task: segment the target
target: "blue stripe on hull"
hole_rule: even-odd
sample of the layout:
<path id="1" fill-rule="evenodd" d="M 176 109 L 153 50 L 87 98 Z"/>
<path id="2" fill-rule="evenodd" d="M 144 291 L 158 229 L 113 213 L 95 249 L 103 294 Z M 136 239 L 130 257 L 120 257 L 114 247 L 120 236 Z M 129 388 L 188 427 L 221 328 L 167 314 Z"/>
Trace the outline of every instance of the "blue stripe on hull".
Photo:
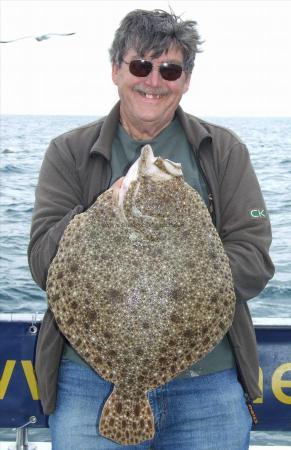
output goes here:
<path id="1" fill-rule="evenodd" d="M 13 428 L 20 427 L 29 422 L 32 417 L 35 423 L 30 423 L 29 427 L 38 427 L 42 428 L 47 426 L 47 419 L 42 413 L 33 366 L 38 332 L 40 325 L 40 317 L 35 320 L 8 315 L 4 321 L 3 314 L 0 318 L 0 428 Z M 281 325 L 271 324 L 266 320 L 256 326 L 256 330 L 260 359 L 260 384 L 264 397 L 255 401 L 253 406 L 259 421 L 253 430 L 276 431 L 291 431 L 291 322 L 281 321 Z"/>

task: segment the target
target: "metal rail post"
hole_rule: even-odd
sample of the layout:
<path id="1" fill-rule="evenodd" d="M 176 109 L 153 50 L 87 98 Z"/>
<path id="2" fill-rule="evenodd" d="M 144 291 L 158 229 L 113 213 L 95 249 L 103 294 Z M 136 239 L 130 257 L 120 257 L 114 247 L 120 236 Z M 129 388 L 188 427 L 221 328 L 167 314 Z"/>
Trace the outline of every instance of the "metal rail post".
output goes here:
<path id="1" fill-rule="evenodd" d="M 28 437 L 28 429 L 25 427 L 21 428 L 17 428 L 16 433 L 16 449 L 14 450 L 29 450 Z"/>
<path id="2" fill-rule="evenodd" d="M 34 416 L 29 417 L 29 421 L 22 426 L 16 429 L 16 443 L 15 450 L 36 450 L 36 445 L 35 447 L 32 443 L 31 446 L 28 442 L 28 430 L 27 425 L 32 424 L 37 422 L 37 418 Z"/>

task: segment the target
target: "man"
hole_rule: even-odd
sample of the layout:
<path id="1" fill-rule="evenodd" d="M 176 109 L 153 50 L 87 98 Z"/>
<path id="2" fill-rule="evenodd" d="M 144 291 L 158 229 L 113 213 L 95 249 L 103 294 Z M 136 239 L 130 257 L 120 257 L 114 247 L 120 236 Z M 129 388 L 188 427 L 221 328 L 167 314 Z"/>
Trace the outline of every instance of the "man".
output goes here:
<path id="1" fill-rule="evenodd" d="M 232 328 L 212 352 L 170 382 L 150 392 L 149 397 L 155 416 L 156 433 L 154 439 L 127 449 L 183 450 L 198 449 L 239 450 L 248 449 L 251 420 L 246 401 L 256 398 L 260 393 L 257 382 L 258 364 L 254 332 L 246 301 L 259 294 L 273 274 L 273 266 L 268 253 L 271 239 L 269 219 L 263 215 L 256 217 L 250 212 L 256 209 L 265 210 L 264 201 L 245 146 L 232 132 L 186 114 L 179 105 L 182 95 L 188 91 L 195 57 L 200 44 L 195 22 L 182 20 L 173 14 L 158 10 L 150 11 L 134 10 L 125 17 L 116 33 L 110 52 L 112 67 L 112 78 L 118 89 L 120 101 L 106 117 L 94 123 L 63 134 L 52 141 L 45 156 L 39 179 L 29 247 L 29 262 L 34 279 L 44 290 L 49 266 L 57 250 L 59 241 L 71 218 L 88 208 L 100 194 L 126 173 L 127 168 L 138 156 L 142 146 L 150 142 L 155 154 L 181 163 L 186 181 L 198 191 L 208 206 L 230 262 L 236 295 L 236 310 Z M 112 388 L 110 384 L 94 373 L 64 339 L 58 330 L 51 312 L 46 312 L 38 341 L 36 367 L 41 398 L 45 413 L 50 414 L 53 450 L 109 450 L 123 447 L 98 435 L 98 423 L 102 407 Z"/>

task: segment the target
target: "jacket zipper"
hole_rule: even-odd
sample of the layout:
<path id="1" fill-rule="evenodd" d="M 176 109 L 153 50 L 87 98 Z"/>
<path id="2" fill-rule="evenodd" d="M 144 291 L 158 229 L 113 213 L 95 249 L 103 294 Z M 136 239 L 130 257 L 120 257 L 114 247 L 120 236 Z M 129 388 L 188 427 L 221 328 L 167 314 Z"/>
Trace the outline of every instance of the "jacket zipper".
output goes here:
<path id="1" fill-rule="evenodd" d="M 250 398 L 248 394 L 245 391 L 245 401 L 250 414 L 254 425 L 257 425 L 258 423 L 259 422 L 255 411 L 254 412 L 253 402 Z"/>
<path id="2" fill-rule="evenodd" d="M 213 200 L 213 197 L 207 177 L 202 167 L 200 159 L 200 154 L 199 149 L 194 149 L 194 154 L 196 162 L 199 172 L 201 175 L 204 181 L 207 190 L 208 204 L 208 209 L 212 219 L 214 226 L 216 225 L 216 218 Z"/>
<path id="3" fill-rule="evenodd" d="M 194 149 L 194 153 L 197 166 L 200 173 L 205 183 L 208 195 L 208 199 L 209 203 L 208 208 L 210 215 L 211 215 L 214 226 L 216 225 L 216 218 L 213 200 L 213 197 L 207 177 L 202 167 L 199 149 Z M 235 356 L 235 359 L 239 375 L 240 380 L 244 393 L 245 401 L 253 422 L 256 426 L 258 423 L 258 419 L 256 414 L 254 410 L 253 403 L 249 395 L 248 390 L 244 381 L 244 377 L 237 357 Z M 229 335 L 230 339 L 231 341 L 231 337 Z M 234 354 L 235 355 L 235 351 Z"/>

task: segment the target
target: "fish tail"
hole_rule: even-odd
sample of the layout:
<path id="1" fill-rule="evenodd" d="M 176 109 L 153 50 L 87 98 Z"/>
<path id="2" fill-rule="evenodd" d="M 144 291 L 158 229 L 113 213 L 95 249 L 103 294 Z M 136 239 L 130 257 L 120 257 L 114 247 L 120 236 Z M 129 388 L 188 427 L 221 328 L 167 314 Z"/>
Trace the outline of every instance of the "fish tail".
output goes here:
<path id="1" fill-rule="evenodd" d="M 125 398 L 119 394 L 118 389 L 114 388 L 112 393 L 105 403 L 102 413 L 99 425 L 100 434 L 107 438 L 124 445 L 134 444 L 138 444 L 146 440 L 153 438 L 155 430 L 153 414 L 147 397 L 145 392 L 143 397 L 127 397 Z"/>

